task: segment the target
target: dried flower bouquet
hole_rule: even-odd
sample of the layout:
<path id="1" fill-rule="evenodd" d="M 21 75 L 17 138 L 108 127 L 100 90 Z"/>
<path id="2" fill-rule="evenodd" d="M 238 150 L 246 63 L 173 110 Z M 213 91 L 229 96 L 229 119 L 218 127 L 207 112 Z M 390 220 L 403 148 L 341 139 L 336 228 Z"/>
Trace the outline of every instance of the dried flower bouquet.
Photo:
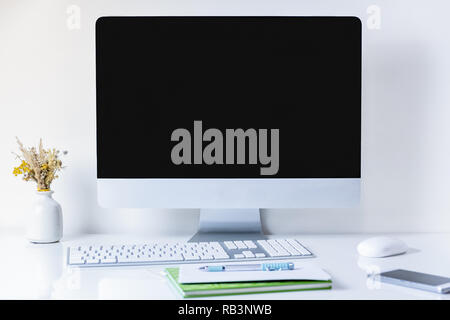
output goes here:
<path id="1" fill-rule="evenodd" d="M 38 191 L 50 191 L 50 185 L 54 179 L 58 178 L 57 172 L 62 169 L 62 161 L 59 159 L 60 151 L 55 149 L 44 149 L 41 138 L 38 149 L 34 147 L 26 148 L 18 138 L 16 137 L 21 155 L 15 154 L 16 156 L 21 162 L 20 166 L 14 168 L 13 172 L 14 176 L 23 175 L 23 180 L 28 181 L 36 181 Z"/>

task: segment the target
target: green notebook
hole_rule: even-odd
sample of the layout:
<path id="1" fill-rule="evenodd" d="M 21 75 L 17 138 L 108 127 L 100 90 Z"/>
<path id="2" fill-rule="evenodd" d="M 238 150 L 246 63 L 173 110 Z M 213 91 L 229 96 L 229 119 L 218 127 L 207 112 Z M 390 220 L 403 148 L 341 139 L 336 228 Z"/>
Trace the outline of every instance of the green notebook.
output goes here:
<path id="1" fill-rule="evenodd" d="M 255 293 L 283 292 L 292 291 L 327 289 L 331 289 L 332 285 L 332 280 L 324 281 L 272 281 L 250 282 L 238 282 L 216 283 L 183 284 L 178 282 L 179 272 L 179 268 L 166 268 L 167 277 L 180 294 L 184 297 L 200 297 L 226 295 L 248 294 Z"/>

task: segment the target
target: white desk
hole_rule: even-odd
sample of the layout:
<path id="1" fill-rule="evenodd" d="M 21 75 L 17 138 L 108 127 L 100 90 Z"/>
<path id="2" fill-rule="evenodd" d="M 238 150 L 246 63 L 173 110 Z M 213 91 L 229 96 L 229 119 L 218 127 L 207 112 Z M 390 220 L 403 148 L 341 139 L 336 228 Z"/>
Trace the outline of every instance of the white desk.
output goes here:
<path id="1" fill-rule="evenodd" d="M 167 283 L 162 273 L 163 267 L 157 266 L 102 268 L 90 269 L 68 268 L 66 264 L 66 248 L 70 245 L 86 243 L 139 243 L 152 238 L 118 235 L 85 235 L 77 237 L 66 237 L 61 243 L 45 245 L 34 245 L 27 242 L 22 235 L 1 232 L 0 237 L 0 299 L 27 299 L 31 298 L 78 299 L 181 299 Z M 318 258 L 298 260 L 298 264 L 312 264 L 322 267 L 333 276 L 333 290 L 269 294 L 245 295 L 225 298 L 230 299 L 450 299 L 450 294 L 442 295 L 375 282 L 367 278 L 366 269 L 382 271 L 397 268 L 401 268 L 447 276 L 450 276 L 450 234 L 400 234 L 395 236 L 405 241 L 411 248 L 407 254 L 388 258 L 376 259 L 360 258 L 355 249 L 358 242 L 370 236 L 362 234 L 349 235 L 313 235 L 297 236 L 304 244 L 316 254 Z"/>

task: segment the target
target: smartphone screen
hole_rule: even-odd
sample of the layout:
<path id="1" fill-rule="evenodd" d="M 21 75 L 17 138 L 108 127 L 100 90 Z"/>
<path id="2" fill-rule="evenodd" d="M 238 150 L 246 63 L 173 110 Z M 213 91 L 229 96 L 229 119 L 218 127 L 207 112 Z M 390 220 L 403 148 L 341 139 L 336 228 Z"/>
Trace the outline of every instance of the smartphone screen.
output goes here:
<path id="1" fill-rule="evenodd" d="M 389 278 L 415 283 L 436 287 L 450 282 L 450 278 L 412 271 L 398 269 L 392 271 L 384 272 L 379 275 L 383 278 Z"/>

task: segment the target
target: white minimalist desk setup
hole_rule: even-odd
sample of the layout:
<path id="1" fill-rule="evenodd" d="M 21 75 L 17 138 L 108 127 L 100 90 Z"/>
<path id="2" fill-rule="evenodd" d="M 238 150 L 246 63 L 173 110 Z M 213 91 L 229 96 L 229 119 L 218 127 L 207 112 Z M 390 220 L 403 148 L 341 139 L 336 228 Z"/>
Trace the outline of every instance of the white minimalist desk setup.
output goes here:
<path id="1" fill-rule="evenodd" d="M 75 244 L 108 243 L 140 243 L 153 240 L 153 238 L 121 235 L 78 235 L 64 238 L 60 243 L 50 244 L 31 244 L 25 238 L 24 234 L 2 231 L 0 235 L 0 254 L 3 258 L 0 267 L 0 299 L 182 299 L 169 284 L 163 273 L 164 266 L 109 267 L 93 268 L 72 268 L 67 266 L 67 247 Z M 394 234 L 394 236 L 406 242 L 409 248 L 406 254 L 385 258 L 364 258 L 358 255 L 356 248 L 358 243 L 371 235 L 366 234 L 312 235 L 296 235 L 299 240 L 315 254 L 315 258 L 294 260 L 295 264 L 320 266 L 332 276 L 334 287 L 330 290 L 305 291 L 286 293 L 272 293 L 230 296 L 225 299 L 450 299 L 450 295 L 439 294 L 382 283 L 366 275 L 392 269 L 405 269 L 446 276 L 450 268 L 450 234 L 427 234 Z M 157 240 L 177 240 L 184 241 L 188 239 L 188 234 L 184 237 L 170 238 Z"/>
<path id="2" fill-rule="evenodd" d="M 201 208 L 198 234 L 155 239 L 129 235 L 81 235 L 64 237 L 60 243 L 32 244 L 20 233 L 0 232 L 0 298 L 103 299 L 175 299 L 180 298 L 167 283 L 163 264 L 138 266 L 139 259 L 172 259 L 184 263 L 199 259 L 231 259 L 238 262 L 289 258 L 297 266 L 319 267 L 329 273 L 332 280 L 332 290 L 228 296 L 227 299 L 450 299 L 450 295 L 439 294 L 381 283 L 375 276 L 381 272 L 402 269 L 448 277 L 450 268 L 450 234 L 397 234 L 402 241 L 388 240 L 382 244 L 387 251 L 378 256 L 396 255 L 383 258 L 364 258 L 356 252 L 357 244 L 371 236 L 367 234 L 319 235 L 276 235 L 266 241 L 261 233 L 260 208 L 347 208 L 359 205 L 362 174 L 361 108 L 362 24 L 358 17 L 101 17 L 96 22 L 96 69 L 97 199 L 100 206 L 106 208 Z M 181 254 L 177 245 L 164 252 L 164 257 L 151 253 L 134 255 L 126 245 L 178 241 L 190 249 Z M 364 256 L 374 256 L 374 249 L 381 241 L 364 242 L 359 248 Z M 131 164 L 129 155 L 118 150 L 139 151 L 139 165 Z M 35 242 L 55 242 L 61 236 L 47 237 L 28 237 Z M 103 244 L 120 246 L 115 253 L 103 249 Z M 186 243 L 190 239 L 192 245 L 201 244 L 201 255 Z M 91 268 L 76 266 L 97 263 L 101 265 Z"/>

